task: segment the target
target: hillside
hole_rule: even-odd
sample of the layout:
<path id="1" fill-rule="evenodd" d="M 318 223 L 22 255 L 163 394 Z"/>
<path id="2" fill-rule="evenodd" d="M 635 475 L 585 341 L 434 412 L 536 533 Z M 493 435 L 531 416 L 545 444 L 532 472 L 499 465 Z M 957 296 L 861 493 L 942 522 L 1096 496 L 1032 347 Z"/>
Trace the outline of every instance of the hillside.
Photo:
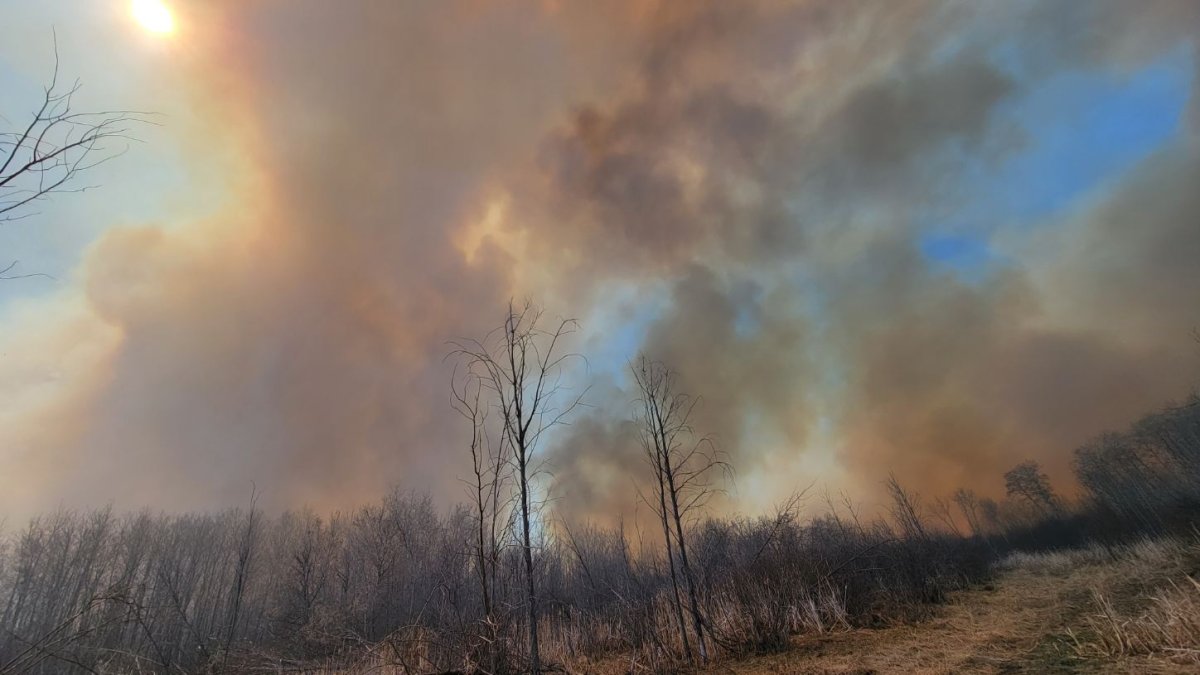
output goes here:
<path id="1" fill-rule="evenodd" d="M 1200 667 L 1200 586 L 1192 581 L 1200 565 L 1200 548 L 1168 541 L 1154 541 L 1112 550 L 1097 546 L 1075 551 L 1033 555 L 1017 554 L 1006 559 L 991 583 L 955 594 L 926 621 L 880 629 L 861 629 L 796 639 L 787 652 L 753 657 L 709 670 L 714 673 L 839 673 L 1160 673 L 1193 672 Z"/>

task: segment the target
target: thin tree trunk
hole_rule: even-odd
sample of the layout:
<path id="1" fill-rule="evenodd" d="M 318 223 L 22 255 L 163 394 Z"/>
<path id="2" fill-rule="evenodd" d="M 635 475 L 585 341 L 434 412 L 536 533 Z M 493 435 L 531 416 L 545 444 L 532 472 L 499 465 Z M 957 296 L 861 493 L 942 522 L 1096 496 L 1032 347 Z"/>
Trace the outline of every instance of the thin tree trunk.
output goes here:
<path id="1" fill-rule="evenodd" d="M 693 660 L 690 643 L 687 633 L 681 601 L 673 548 L 671 542 L 671 534 L 666 503 L 665 490 L 665 485 L 662 468 L 662 454 L 658 453 L 659 464 L 657 473 L 659 495 L 660 499 L 660 513 L 673 592 L 674 605 L 683 648 L 689 660 Z"/>
<path id="2" fill-rule="evenodd" d="M 527 469 L 527 460 L 523 455 L 519 460 L 520 474 L 523 529 L 524 557 L 527 586 L 530 653 L 531 672 L 535 674 L 540 673 L 540 659 L 538 643 L 537 610 L 532 556 Z"/>
<path id="3" fill-rule="evenodd" d="M 485 617 L 490 621 L 492 613 L 488 584 L 485 545 L 485 524 L 483 520 L 484 515 L 481 509 L 480 516 L 480 524 L 478 534 L 478 543 L 477 560 L 478 570 L 481 587 L 481 595 Z"/>
<path id="4" fill-rule="evenodd" d="M 695 580 L 688 560 L 678 500 L 678 492 L 675 484 L 673 472 L 668 463 L 666 475 L 671 496 L 672 508 L 677 536 L 677 542 L 681 564 L 688 589 L 691 613 L 698 640 L 701 661 L 702 665 L 706 663 L 708 658 L 706 641 L 704 636 L 703 621 L 699 608 Z"/>

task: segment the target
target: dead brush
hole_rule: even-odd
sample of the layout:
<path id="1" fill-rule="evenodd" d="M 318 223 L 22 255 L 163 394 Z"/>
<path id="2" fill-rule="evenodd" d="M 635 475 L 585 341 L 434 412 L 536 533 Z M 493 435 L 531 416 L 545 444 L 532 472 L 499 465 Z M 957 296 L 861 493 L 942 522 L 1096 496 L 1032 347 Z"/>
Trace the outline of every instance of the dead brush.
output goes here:
<path id="1" fill-rule="evenodd" d="M 1170 656 L 1174 662 L 1200 665 L 1200 583 L 1188 575 L 1184 583 L 1170 582 L 1169 587 L 1152 596 L 1150 606 L 1137 615 L 1131 615 L 1118 609 L 1109 596 L 1093 588 L 1093 600 L 1098 611 L 1086 619 L 1088 627 L 1095 633 L 1095 640 L 1077 641 L 1077 650 L 1083 656 L 1123 657 L 1162 654 Z"/>
<path id="2" fill-rule="evenodd" d="M 717 593 L 709 606 L 709 621 L 719 644 L 726 653 L 772 652 L 785 648 L 793 634 L 822 634 L 852 627 L 843 595 L 828 581 L 817 586 L 784 593 L 774 587 L 762 585 L 749 588 L 727 589 Z"/>

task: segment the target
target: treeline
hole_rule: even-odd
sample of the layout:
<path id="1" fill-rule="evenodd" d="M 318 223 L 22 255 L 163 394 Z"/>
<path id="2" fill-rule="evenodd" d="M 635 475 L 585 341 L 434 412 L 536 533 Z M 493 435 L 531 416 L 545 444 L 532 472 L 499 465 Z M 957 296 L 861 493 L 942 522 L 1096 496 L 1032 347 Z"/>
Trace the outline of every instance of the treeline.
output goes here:
<path id="1" fill-rule="evenodd" d="M 1193 394 L 1182 403 L 1169 405 L 1134 422 L 1124 431 L 1103 433 L 1073 451 L 1073 473 L 1081 494 L 1073 503 L 1057 494 L 1036 461 L 1024 461 L 1005 474 L 1006 496 L 1000 500 L 979 497 L 968 490 L 958 490 L 951 500 L 937 500 L 930 513 L 950 529 L 1000 542 L 1005 549 L 1039 550 L 1081 545 L 1089 542 L 1120 543 L 1147 537 L 1173 535 L 1192 536 L 1200 518 L 1200 394 Z M 960 530 L 948 518 L 952 516 L 966 525 Z"/>
<path id="2" fill-rule="evenodd" d="M 710 497 L 721 490 L 730 468 L 716 446 L 694 430 L 696 399 L 681 390 L 667 365 L 642 357 L 630 369 L 640 396 L 629 413 L 642 431 L 643 466 L 629 468 L 642 487 L 639 509 L 652 515 L 626 528 L 585 526 L 558 521 L 544 504 L 539 441 L 578 405 L 582 393 L 568 389 L 563 368 L 577 358 L 561 348 L 575 324 L 563 320 L 546 327 L 539 309 L 512 306 L 502 326 L 480 339 L 455 343 L 451 400 L 470 432 L 463 454 L 468 500 L 448 513 L 438 512 L 428 498 L 399 492 L 356 512 L 324 518 L 306 511 L 269 518 L 253 507 L 212 515 L 167 516 L 61 512 L 37 519 L 7 542 L 0 579 L 3 604 L 0 672 L 241 672 L 322 667 L 353 670 L 385 667 L 400 672 L 531 672 L 577 667 L 595 659 L 620 658 L 652 671 L 675 669 L 732 654 L 781 648 L 793 634 L 910 619 L 950 590 L 983 578 L 988 552 L 981 541 L 858 518 L 854 510 L 809 522 L 800 521 L 798 495 L 762 519 L 713 519 L 705 509 Z M 919 502 L 896 484 L 910 508 Z"/>
<path id="3" fill-rule="evenodd" d="M 38 518 L 8 541 L 3 559 L 0 665 L 7 672 L 272 672 L 321 664 L 350 668 L 385 662 L 404 672 L 472 671 L 513 672 L 527 668 L 523 565 L 517 541 L 503 543 L 490 583 L 491 618 L 483 605 L 471 543 L 476 529 L 467 506 L 440 514 L 427 497 L 397 492 L 377 504 L 326 519 L 304 511 L 269 518 L 254 510 L 183 516 L 62 511 Z M 780 648 L 792 634 L 913 618 L 948 591 L 984 577 L 987 559 L 983 546 L 940 534 L 918 542 L 901 536 L 881 520 L 866 525 L 829 517 L 803 524 L 790 507 L 769 518 L 702 521 L 688 531 L 699 606 L 712 655 Z M 687 661 L 674 613 L 672 581 L 663 556 L 629 530 L 560 526 L 534 543 L 543 658 L 558 668 L 618 654 L 655 670 Z"/>
<path id="4" fill-rule="evenodd" d="M 1124 432 L 1104 434 L 1077 450 L 1073 461 L 1077 478 L 1089 497 L 1089 505 L 1111 530 L 1118 532 L 1130 529 L 1142 532 L 1167 532 L 1190 527 L 1200 506 L 1200 397 L 1194 394 L 1184 403 L 1144 417 Z"/>
<path id="5" fill-rule="evenodd" d="M 913 620 L 951 591 L 985 580 L 995 559 L 1011 550 L 1074 546 L 1089 538 L 1113 541 L 1193 529 L 1200 500 L 1200 398 L 1148 416 L 1123 433 L 1105 435 L 1077 450 L 1075 466 L 1083 497 L 1073 502 L 1060 497 L 1035 461 L 1020 462 L 1005 474 L 1006 495 L 996 500 L 964 489 L 937 499 L 922 498 L 891 475 L 885 485 L 891 507 L 868 520 L 851 501 L 828 498 L 826 514 L 806 521 L 799 516 L 803 493 L 788 498 L 770 517 L 712 518 L 705 505 L 724 486 L 730 466 L 715 444 L 697 431 L 696 404 L 665 364 L 641 357 L 629 369 L 639 395 L 629 414 L 640 430 L 644 462 L 630 470 L 641 487 L 638 522 L 602 527 L 563 522 L 544 504 L 539 441 L 580 403 L 582 392 L 569 390 L 563 368 L 576 357 L 561 348 L 574 323 L 564 320 L 544 329 L 540 310 L 528 305 L 511 309 L 502 326 L 481 339 L 455 343 L 451 400 L 471 434 L 462 452 L 467 498 L 457 509 L 439 511 L 427 496 L 398 492 L 353 512 L 323 517 L 305 510 L 269 517 L 254 506 L 216 514 L 166 515 L 61 511 L 38 518 L 0 541 L 0 673 L 121 672 L 183 673 L 346 671 L 504 673 L 584 670 L 598 659 L 619 659 L 632 670 L 673 671 L 738 654 L 782 649 L 793 635 Z"/>

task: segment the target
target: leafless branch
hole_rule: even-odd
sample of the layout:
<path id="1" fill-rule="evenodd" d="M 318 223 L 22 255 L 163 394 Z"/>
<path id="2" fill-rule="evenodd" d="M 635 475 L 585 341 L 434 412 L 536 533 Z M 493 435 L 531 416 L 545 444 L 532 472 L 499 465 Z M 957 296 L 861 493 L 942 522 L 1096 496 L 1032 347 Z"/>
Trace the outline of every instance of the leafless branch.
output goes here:
<path id="1" fill-rule="evenodd" d="M 153 114 L 127 110 L 77 111 L 74 106 L 76 95 L 83 85 L 77 80 L 66 86 L 60 84 L 57 41 L 55 37 L 53 72 L 41 100 L 22 129 L 0 133 L 0 223 L 20 220 L 29 216 L 26 208 L 55 194 L 85 191 L 95 186 L 78 184 L 85 173 L 125 153 L 129 143 L 138 141 L 132 131 L 143 124 L 155 124 Z"/>

